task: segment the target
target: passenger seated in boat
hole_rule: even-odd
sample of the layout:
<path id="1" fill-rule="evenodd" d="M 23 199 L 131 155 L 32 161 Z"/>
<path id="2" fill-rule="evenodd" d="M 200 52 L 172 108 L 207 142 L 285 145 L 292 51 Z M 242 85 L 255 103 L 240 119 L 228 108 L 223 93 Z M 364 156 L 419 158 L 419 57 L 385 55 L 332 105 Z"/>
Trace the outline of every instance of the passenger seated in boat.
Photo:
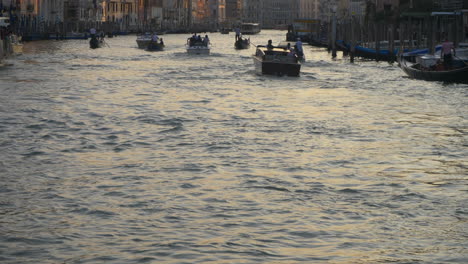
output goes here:
<path id="1" fill-rule="evenodd" d="M 160 38 L 160 44 L 163 45 L 164 45 L 163 38 Z"/>
<path id="2" fill-rule="evenodd" d="M 189 40 L 189 45 L 192 46 L 194 45 L 197 39 L 197 36 L 195 32 Z"/>
<path id="3" fill-rule="evenodd" d="M 266 49 L 273 49 L 274 47 L 272 44 L 272 40 L 268 40 L 268 43 L 266 47 L 268 48 Z"/>
<path id="4" fill-rule="evenodd" d="M 205 35 L 204 40 L 203 38 L 203 43 L 205 46 L 209 46 L 207 45 L 211 42 L 210 41 L 208 37 L 208 35 Z"/>
<path id="5" fill-rule="evenodd" d="M 297 55 L 295 51 L 295 49 L 291 48 L 293 49 L 289 49 L 289 52 L 287 54 L 288 57 L 297 57 Z"/>

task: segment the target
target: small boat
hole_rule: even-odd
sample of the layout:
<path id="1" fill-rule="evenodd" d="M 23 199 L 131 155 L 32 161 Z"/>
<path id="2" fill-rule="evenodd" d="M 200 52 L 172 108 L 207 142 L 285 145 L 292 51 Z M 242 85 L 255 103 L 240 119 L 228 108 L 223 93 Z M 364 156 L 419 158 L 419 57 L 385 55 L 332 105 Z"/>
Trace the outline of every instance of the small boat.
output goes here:
<path id="1" fill-rule="evenodd" d="M 162 41 L 160 42 L 150 42 L 147 47 L 146 50 L 149 51 L 160 51 L 164 50 L 165 45 L 164 44 Z"/>
<path id="2" fill-rule="evenodd" d="M 258 74 L 267 74 L 278 75 L 299 76 L 300 72 L 301 65 L 297 57 L 288 55 L 290 54 L 286 49 L 280 48 L 268 48 L 264 46 L 257 46 L 256 52 L 253 58 L 255 66 L 255 69 Z"/>
<path id="3" fill-rule="evenodd" d="M 257 34 L 261 32 L 261 28 L 259 24 L 257 23 L 242 23 L 240 27 L 241 34 L 245 35 L 248 34 Z"/>
<path id="4" fill-rule="evenodd" d="M 101 48 L 103 44 L 103 40 L 99 39 L 96 37 L 92 37 L 89 43 L 90 43 L 90 48 L 92 49 Z"/>
<path id="5" fill-rule="evenodd" d="M 424 55 L 413 58 L 402 56 L 400 58 L 400 68 L 410 77 L 416 79 L 430 81 L 438 81 L 452 83 L 468 83 L 468 63 L 464 60 L 453 60 L 451 65 L 445 65 L 440 60 L 440 56 L 434 55 Z"/>
<path id="6" fill-rule="evenodd" d="M 152 34 L 148 32 L 144 33 L 146 34 L 138 35 L 136 40 L 138 47 L 138 48 L 142 49 L 146 49 L 149 44 L 152 40 Z"/>
<path id="7" fill-rule="evenodd" d="M 235 45 L 234 45 L 236 49 L 246 49 L 250 48 L 250 38 L 248 39 L 241 37 L 239 37 L 235 43 Z"/>
<path id="8" fill-rule="evenodd" d="M 208 40 L 206 43 L 205 38 L 201 38 L 201 41 L 192 37 L 187 39 L 186 47 L 188 55 L 189 54 L 202 54 L 206 55 L 210 54 L 210 49 L 211 45 Z"/>

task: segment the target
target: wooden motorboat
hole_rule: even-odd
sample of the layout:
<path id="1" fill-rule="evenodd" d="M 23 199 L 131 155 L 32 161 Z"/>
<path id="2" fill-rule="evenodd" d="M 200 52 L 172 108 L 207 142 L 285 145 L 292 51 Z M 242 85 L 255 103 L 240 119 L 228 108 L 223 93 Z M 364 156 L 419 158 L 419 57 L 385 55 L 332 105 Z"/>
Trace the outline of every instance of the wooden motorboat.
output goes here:
<path id="1" fill-rule="evenodd" d="M 189 54 L 202 54 L 206 55 L 210 54 L 210 50 L 211 46 L 209 42 L 210 41 L 205 41 L 205 38 L 197 39 L 196 39 L 192 37 L 187 39 L 186 47 L 188 55 Z"/>
<path id="2" fill-rule="evenodd" d="M 292 56 L 290 52 L 282 48 L 268 48 L 264 46 L 257 46 L 256 52 L 253 57 L 256 72 L 259 74 L 269 74 L 283 76 L 281 75 L 295 76 L 299 76 L 300 72 L 301 64 L 296 56 Z"/>

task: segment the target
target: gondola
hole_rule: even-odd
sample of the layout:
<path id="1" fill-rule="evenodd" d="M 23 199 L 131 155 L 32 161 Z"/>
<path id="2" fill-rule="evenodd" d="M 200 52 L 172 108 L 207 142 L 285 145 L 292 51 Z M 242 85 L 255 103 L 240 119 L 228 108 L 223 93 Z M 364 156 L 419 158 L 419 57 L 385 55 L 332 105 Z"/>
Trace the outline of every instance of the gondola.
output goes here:
<path id="1" fill-rule="evenodd" d="M 432 63 L 434 65 L 429 65 L 423 66 L 421 60 L 422 59 L 416 60 L 416 63 L 411 62 L 410 58 L 402 56 L 400 59 L 400 67 L 410 78 L 429 81 L 437 81 L 451 83 L 468 83 L 468 65 L 465 61 L 461 60 L 454 60 L 452 64 L 448 69 L 444 65 L 439 62 Z M 430 59 L 434 60 L 434 58 L 427 57 L 428 61 Z"/>
<path id="2" fill-rule="evenodd" d="M 246 39 L 246 38 L 239 37 L 236 41 L 235 44 L 235 48 L 238 49 L 246 49 L 250 48 L 250 39 Z"/>
<path id="3" fill-rule="evenodd" d="M 92 37 L 89 43 L 90 44 L 90 48 L 93 49 L 99 48 L 102 47 L 103 41 L 99 39 L 96 37 Z"/>

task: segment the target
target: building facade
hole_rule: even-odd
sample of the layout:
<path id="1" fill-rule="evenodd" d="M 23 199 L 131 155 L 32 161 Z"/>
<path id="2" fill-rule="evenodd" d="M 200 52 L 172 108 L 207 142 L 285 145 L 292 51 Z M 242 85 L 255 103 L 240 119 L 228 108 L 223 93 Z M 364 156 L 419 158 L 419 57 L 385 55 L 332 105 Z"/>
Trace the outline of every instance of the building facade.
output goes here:
<path id="1" fill-rule="evenodd" d="M 299 17 L 299 0 L 291 0 L 287 1 L 279 0 L 264 0 L 263 3 L 262 27 L 265 28 L 286 29 L 288 24 L 292 24 L 293 20 Z"/>

